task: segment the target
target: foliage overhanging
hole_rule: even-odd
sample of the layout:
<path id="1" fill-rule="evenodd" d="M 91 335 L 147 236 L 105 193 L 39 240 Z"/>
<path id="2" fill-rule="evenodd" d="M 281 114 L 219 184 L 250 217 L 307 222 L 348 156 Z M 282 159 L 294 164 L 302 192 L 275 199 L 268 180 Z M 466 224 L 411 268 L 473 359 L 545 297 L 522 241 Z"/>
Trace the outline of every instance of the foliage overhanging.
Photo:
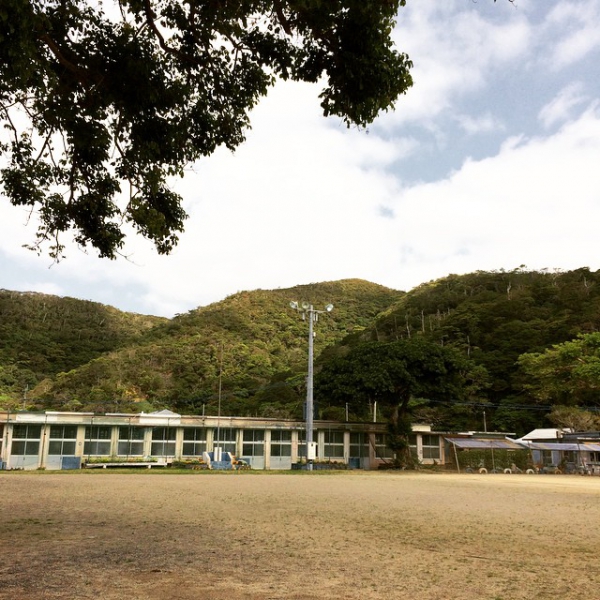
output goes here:
<path id="1" fill-rule="evenodd" d="M 154 243 L 159 253 L 169 253 L 176 244 L 186 217 L 179 195 L 169 188 L 168 177 L 181 175 L 188 164 L 224 146 L 232 150 L 242 143 L 249 123 L 249 111 L 278 79 L 325 83 L 320 96 L 323 114 L 338 116 L 349 125 L 366 126 L 412 85 L 410 59 L 395 49 L 391 37 L 398 9 L 405 0 L 258 0 L 113 0 L 91 3 L 86 0 L 3 0 L 0 10 L 0 117 L 5 129 L 0 141 L 0 154 L 7 163 L 0 173 L 1 188 L 13 204 L 38 212 L 40 224 L 34 249 L 49 245 L 50 256 L 61 258 L 64 248 L 60 237 L 71 230 L 77 244 L 94 247 L 101 257 L 114 258 L 124 246 L 124 221 Z"/>

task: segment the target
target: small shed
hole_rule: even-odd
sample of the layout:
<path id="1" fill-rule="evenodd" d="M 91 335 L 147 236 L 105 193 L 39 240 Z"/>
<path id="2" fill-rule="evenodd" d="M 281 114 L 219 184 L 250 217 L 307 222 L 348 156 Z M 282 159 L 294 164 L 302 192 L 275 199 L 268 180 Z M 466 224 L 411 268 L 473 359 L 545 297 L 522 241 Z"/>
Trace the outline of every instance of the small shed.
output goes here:
<path id="1" fill-rule="evenodd" d="M 600 469 L 600 464 L 595 461 L 596 457 L 600 456 L 600 443 L 586 442 L 521 442 L 531 451 L 533 462 L 542 469 L 549 467 L 562 467 L 567 472 L 573 472 L 580 468 L 586 470 L 589 468 L 592 473 Z"/>
<path id="2" fill-rule="evenodd" d="M 523 456 L 523 446 L 508 437 L 449 437 L 444 438 L 452 448 L 458 472 L 461 470 L 461 465 L 466 468 L 476 468 L 494 471 L 512 469 L 514 464 L 521 461 L 517 459 L 517 453 Z M 459 450 L 461 455 L 462 461 L 459 457 Z M 464 455 L 461 453 L 469 453 Z"/>

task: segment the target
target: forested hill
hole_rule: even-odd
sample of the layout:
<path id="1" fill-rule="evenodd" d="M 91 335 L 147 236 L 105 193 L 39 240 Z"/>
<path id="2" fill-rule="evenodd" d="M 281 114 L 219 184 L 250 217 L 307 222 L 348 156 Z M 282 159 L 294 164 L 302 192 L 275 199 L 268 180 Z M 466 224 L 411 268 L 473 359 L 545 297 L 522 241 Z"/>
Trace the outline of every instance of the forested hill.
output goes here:
<path id="1" fill-rule="evenodd" d="M 122 312 L 112 307 L 93 302 L 38 293 L 0 290 L 0 396 L 20 397 L 43 379 L 80 366 L 108 352 L 132 343 L 139 338 L 149 329 L 164 321 L 162 318 Z"/>
<path id="2" fill-rule="evenodd" d="M 525 382 L 517 367 L 517 359 L 524 353 L 542 352 L 553 345 L 574 339 L 580 334 L 600 331 L 600 271 L 592 272 L 586 267 L 568 272 L 530 271 L 519 269 L 513 271 L 479 272 L 460 276 L 452 275 L 420 286 L 409 292 L 384 314 L 362 335 L 363 339 L 386 341 L 417 336 L 424 336 L 441 344 L 455 347 L 487 369 L 490 377 L 490 387 L 482 392 L 482 400 L 488 400 L 491 404 L 487 411 L 493 426 L 499 429 L 522 432 L 541 424 L 547 409 L 534 404 L 524 391 Z"/>
<path id="3" fill-rule="evenodd" d="M 146 410 L 165 407 L 184 412 L 216 409 L 219 374 L 224 403 L 223 410 L 229 414 L 301 414 L 306 363 L 308 324 L 289 305 L 291 300 L 311 302 L 316 309 L 324 309 L 329 302 L 335 306 L 334 310 L 321 318 L 316 325 L 315 356 L 353 331 L 367 328 L 376 316 L 404 294 L 363 280 L 344 280 L 269 291 L 240 292 L 214 304 L 194 310 L 148 329 L 130 344 L 120 346 L 70 371 L 46 378 L 30 394 L 31 401 L 36 408 L 61 408 L 103 411 Z"/>
<path id="4" fill-rule="evenodd" d="M 315 349 L 316 369 L 330 357 L 344 352 L 344 346 L 364 340 L 389 341 L 424 337 L 441 345 L 453 347 L 487 370 L 489 384 L 478 393 L 487 415 L 489 427 L 519 432 L 550 423 L 543 421 L 550 409 L 528 392 L 529 376 L 518 370 L 517 360 L 525 353 L 540 352 L 584 334 L 600 331 L 600 273 L 584 268 L 566 272 L 533 272 L 522 269 L 448 276 L 403 293 L 361 280 L 347 280 L 276 290 L 243 292 L 169 320 L 122 313 L 111 307 L 66 298 L 11 292 L 0 292 L 0 402 L 21 405 L 23 389 L 29 385 L 28 406 L 37 409 L 75 409 L 101 411 L 135 411 L 168 408 L 186 413 L 215 412 L 220 383 L 223 413 L 254 416 L 301 416 L 305 387 L 308 322 L 288 306 L 291 300 L 311 302 L 317 310 L 332 302 L 335 310 L 322 316 L 316 325 Z M 481 425 L 481 406 L 461 407 L 464 422 L 466 410 L 474 412 L 473 427 Z M 322 402 L 320 417 L 337 414 Z M 452 426 L 447 406 L 440 424 Z"/>

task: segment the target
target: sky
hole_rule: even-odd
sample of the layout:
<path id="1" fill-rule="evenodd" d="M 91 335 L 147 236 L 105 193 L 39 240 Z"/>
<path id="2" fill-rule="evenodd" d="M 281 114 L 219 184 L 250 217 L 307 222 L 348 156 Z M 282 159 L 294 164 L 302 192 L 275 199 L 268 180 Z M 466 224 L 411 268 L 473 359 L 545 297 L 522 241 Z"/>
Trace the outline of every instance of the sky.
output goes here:
<path id="1" fill-rule="evenodd" d="M 129 235 L 123 257 L 111 262 L 67 243 L 67 258 L 58 263 L 21 247 L 35 240 L 35 218 L 0 197 L 0 288 L 68 296 L 107 304 L 126 311 L 170 317 L 245 290 L 286 288 L 304 284 L 357 277 L 401 291 L 452 274 L 519 268 L 559 270 L 600 267 L 600 76 L 600 0 L 419 0 L 409 0 L 399 13 L 394 38 L 399 50 L 410 55 L 414 86 L 366 130 L 345 127 L 340 119 L 322 117 L 317 84 L 279 83 L 253 111 L 246 142 L 233 153 L 224 149 L 190 167 L 172 187 L 182 195 L 189 218 L 177 248 L 168 256 L 159 256 L 148 241 Z"/>

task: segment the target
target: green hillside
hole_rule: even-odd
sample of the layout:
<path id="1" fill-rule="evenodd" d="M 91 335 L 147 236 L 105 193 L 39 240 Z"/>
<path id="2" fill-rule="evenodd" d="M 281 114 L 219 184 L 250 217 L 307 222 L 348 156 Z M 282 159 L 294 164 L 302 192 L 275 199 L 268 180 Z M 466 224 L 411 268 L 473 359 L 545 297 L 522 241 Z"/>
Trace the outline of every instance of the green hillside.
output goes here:
<path id="1" fill-rule="evenodd" d="M 112 307 L 93 302 L 38 293 L 0 290 L 0 397 L 22 398 L 23 394 L 45 378 L 74 369 L 106 353 L 129 344 L 142 337 L 145 332 L 166 319 L 122 312 Z"/>
<path id="2" fill-rule="evenodd" d="M 544 416 L 550 409 L 536 403 L 528 396 L 523 375 L 518 369 L 517 360 L 522 353 L 541 352 L 553 345 L 568 341 L 580 334 L 598 332 L 600 327 L 600 272 L 583 268 L 568 272 L 528 271 L 523 269 L 495 272 L 479 272 L 460 276 L 452 275 L 420 286 L 409 292 L 375 321 L 371 327 L 361 335 L 361 339 L 388 341 L 423 336 L 440 344 L 454 347 L 488 370 L 491 385 L 481 393 L 482 403 L 490 403 L 486 408 L 489 426 L 520 432 L 544 424 Z M 472 409 L 479 413 L 478 420 L 481 428 L 483 407 Z"/>
<path id="3" fill-rule="evenodd" d="M 37 406 L 105 411 L 142 410 L 165 407 L 184 412 L 215 411 L 220 383 L 224 409 L 228 414 L 249 415 L 278 415 L 301 414 L 307 347 L 308 323 L 289 307 L 290 300 L 310 301 L 317 310 L 332 302 L 334 311 L 320 319 L 316 326 L 315 356 L 353 331 L 366 329 L 377 315 L 401 297 L 403 293 L 361 280 L 345 280 L 270 291 L 240 292 L 221 301 L 176 317 L 147 331 L 137 341 L 107 353 L 82 366 L 46 379 L 30 395 Z"/>
<path id="4" fill-rule="evenodd" d="M 519 432 L 550 423 L 544 419 L 551 409 L 533 390 L 531 374 L 519 369 L 519 357 L 526 353 L 538 352 L 600 329 L 600 273 L 584 268 L 568 272 L 530 271 L 523 269 L 449 276 L 403 293 L 358 279 L 314 284 L 285 289 L 242 292 L 169 320 L 128 314 L 99 304 L 66 298 L 0 291 L 0 394 L 4 403 L 21 404 L 24 388 L 28 386 L 28 403 L 36 409 L 75 409 L 101 411 L 136 411 L 168 408 L 186 413 L 215 413 L 219 396 L 224 414 L 259 416 L 301 416 L 305 390 L 308 323 L 288 305 L 293 300 L 311 302 L 317 310 L 332 302 L 335 308 L 316 323 L 315 354 L 317 371 L 332 358 L 343 354 L 348 346 L 362 342 L 425 339 L 457 350 L 487 372 L 474 404 L 439 407 L 434 398 L 424 399 L 415 413 L 439 426 L 450 428 L 481 428 L 485 409 L 488 427 Z M 340 414 L 341 406 L 332 406 L 326 398 L 318 398 L 321 417 Z M 586 396 L 597 410 L 593 382 L 586 382 Z M 560 393 L 569 399 L 568 378 Z"/>

